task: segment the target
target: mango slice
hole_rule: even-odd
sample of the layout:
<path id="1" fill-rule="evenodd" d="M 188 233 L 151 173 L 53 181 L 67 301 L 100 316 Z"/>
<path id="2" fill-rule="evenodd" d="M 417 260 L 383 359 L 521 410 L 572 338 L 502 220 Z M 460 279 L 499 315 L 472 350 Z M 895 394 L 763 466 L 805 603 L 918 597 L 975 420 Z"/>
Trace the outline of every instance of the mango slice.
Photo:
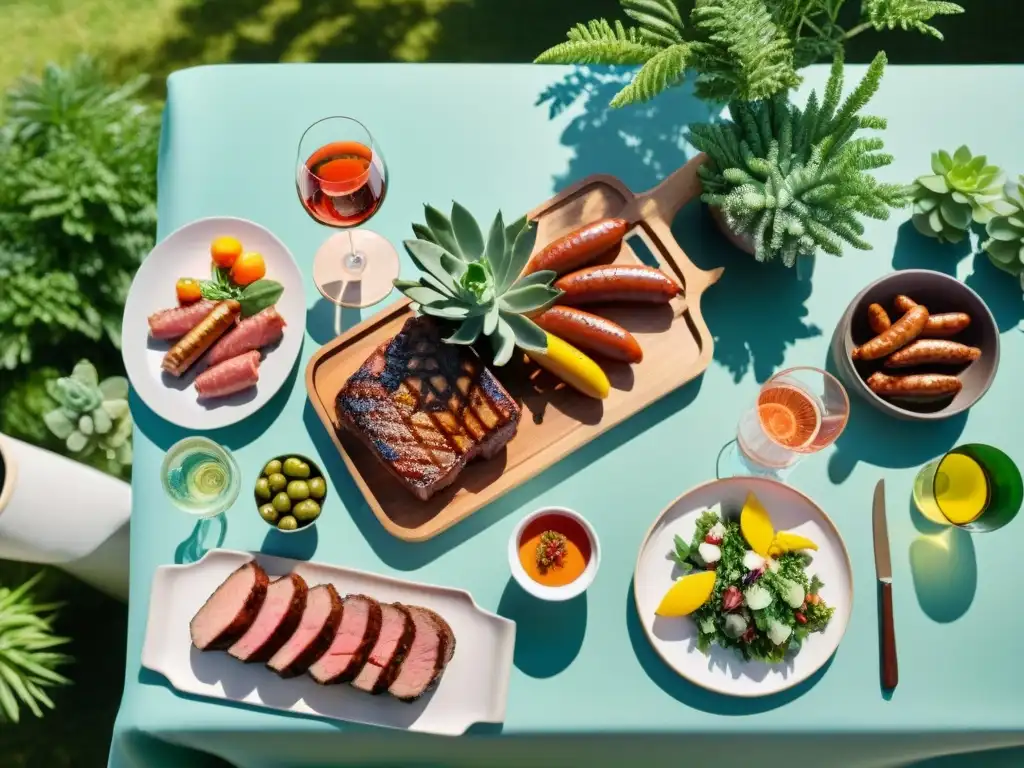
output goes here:
<path id="1" fill-rule="evenodd" d="M 749 493 L 741 512 L 740 521 L 741 532 L 752 550 L 763 557 L 768 557 L 775 537 L 775 533 L 772 522 L 767 511 L 753 493 Z"/>
<path id="2" fill-rule="evenodd" d="M 811 540 L 799 535 L 787 532 L 779 532 L 775 538 L 775 545 L 783 552 L 792 552 L 805 549 L 812 550 L 818 550 L 818 545 Z"/>
<path id="3" fill-rule="evenodd" d="M 656 611 L 657 616 L 668 617 L 682 617 L 688 615 L 706 603 L 712 594 L 716 579 L 716 573 L 712 571 L 705 571 L 689 575 L 677 580 L 664 596 Z"/>

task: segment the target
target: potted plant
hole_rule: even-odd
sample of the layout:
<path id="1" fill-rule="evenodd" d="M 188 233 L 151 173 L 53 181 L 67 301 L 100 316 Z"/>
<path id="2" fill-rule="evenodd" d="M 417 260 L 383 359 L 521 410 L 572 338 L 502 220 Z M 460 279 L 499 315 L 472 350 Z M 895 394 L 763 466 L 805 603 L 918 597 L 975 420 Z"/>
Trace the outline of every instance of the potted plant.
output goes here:
<path id="1" fill-rule="evenodd" d="M 890 164 L 893 157 L 883 152 L 882 138 L 858 136 L 859 129 L 884 129 L 884 119 L 859 114 L 878 88 L 887 59 L 880 52 L 861 81 L 842 102 L 843 60 L 836 58 L 821 101 L 813 91 L 803 108 L 790 103 L 785 93 L 757 102 L 733 101 L 729 106 L 730 120 L 692 126 L 689 141 L 709 158 L 699 171 L 704 190 L 703 199 L 730 240 L 762 261 L 780 260 L 787 266 L 794 266 L 798 256 L 812 256 L 819 250 L 840 255 L 845 244 L 864 250 L 872 247 L 863 238 L 862 217 L 887 219 L 890 208 L 905 205 L 903 186 L 878 182 L 869 172 Z"/>
<path id="2" fill-rule="evenodd" d="M 842 55 L 846 41 L 868 30 L 911 29 L 942 40 L 942 33 L 930 23 L 938 16 L 963 13 L 961 5 L 940 0 L 861 0 L 859 23 L 849 29 L 842 27 L 840 15 L 848 0 L 696 0 L 685 22 L 675 0 L 619 0 L 624 12 L 636 26 L 599 19 L 575 25 L 567 34 L 567 40 L 539 54 L 537 63 L 624 65 L 641 65 L 631 82 L 610 101 L 614 107 L 646 101 L 662 91 L 683 82 L 688 73 L 693 75 L 696 96 L 713 101 L 760 100 L 791 89 L 802 81 L 798 70 L 813 63 Z"/>

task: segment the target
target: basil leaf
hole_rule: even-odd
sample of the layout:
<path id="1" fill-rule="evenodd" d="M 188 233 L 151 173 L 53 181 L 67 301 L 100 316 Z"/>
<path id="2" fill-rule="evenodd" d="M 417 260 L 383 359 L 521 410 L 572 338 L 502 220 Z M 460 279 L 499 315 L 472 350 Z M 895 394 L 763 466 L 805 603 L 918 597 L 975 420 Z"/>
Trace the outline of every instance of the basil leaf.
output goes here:
<path id="1" fill-rule="evenodd" d="M 284 289 L 280 283 L 267 279 L 260 279 L 243 288 L 238 298 L 241 304 L 241 312 L 243 316 L 251 316 L 276 303 L 282 294 Z"/>

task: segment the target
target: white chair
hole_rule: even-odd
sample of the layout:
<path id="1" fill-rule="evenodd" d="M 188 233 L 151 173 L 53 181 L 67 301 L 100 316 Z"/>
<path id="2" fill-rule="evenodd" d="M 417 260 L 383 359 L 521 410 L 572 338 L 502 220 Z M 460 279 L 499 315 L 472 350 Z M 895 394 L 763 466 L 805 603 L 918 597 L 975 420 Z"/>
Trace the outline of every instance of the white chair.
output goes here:
<path id="1" fill-rule="evenodd" d="M 131 508 L 131 490 L 129 484 L 67 458 L 0 433 L 0 558 L 55 565 L 117 599 L 127 601 L 129 578 L 129 520 Z"/>

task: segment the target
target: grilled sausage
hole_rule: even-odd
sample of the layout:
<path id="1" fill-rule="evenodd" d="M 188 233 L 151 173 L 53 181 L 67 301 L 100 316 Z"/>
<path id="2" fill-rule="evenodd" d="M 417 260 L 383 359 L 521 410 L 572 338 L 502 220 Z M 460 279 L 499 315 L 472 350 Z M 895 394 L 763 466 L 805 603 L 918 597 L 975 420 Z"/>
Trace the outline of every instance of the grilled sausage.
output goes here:
<path id="1" fill-rule="evenodd" d="M 945 397 L 957 394 L 962 389 L 962 382 L 955 376 L 940 374 L 917 374 L 893 376 L 880 372 L 876 372 L 867 379 L 867 384 L 871 390 L 882 397 L 929 398 Z"/>
<path id="2" fill-rule="evenodd" d="M 919 336 L 925 325 L 929 315 L 927 309 L 923 306 L 919 305 L 914 307 L 889 328 L 860 347 L 853 350 L 852 356 L 853 360 L 872 360 L 884 357 L 908 344 Z"/>
<path id="3" fill-rule="evenodd" d="M 959 365 L 971 362 L 979 358 L 981 354 L 981 349 L 952 341 L 940 339 L 919 339 L 898 350 L 888 357 L 883 365 L 888 368 L 895 368 L 934 364 L 945 365 Z"/>
<path id="4" fill-rule="evenodd" d="M 970 325 L 971 319 L 968 314 L 961 312 L 953 312 L 930 315 L 921 336 L 927 338 L 949 338 L 964 330 Z M 898 295 L 894 302 L 897 309 L 904 313 L 918 304 L 906 295 Z"/>
<path id="5" fill-rule="evenodd" d="M 594 352 L 608 358 L 630 363 L 637 363 L 642 360 L 643 354 L 640 346 L 632 334 L 617 324 L 603 317 L 572 307 L 554 306 L 533 319 L 542 329 L 585 351 Z"/>
<path id="6" fill-rule="evenodd" d="M 180 376 L 193 364 L 228 330 L 235 324 L 240 312 L 240 303 L 234 300 L 226 300 L 218 303 L 214 309 L 167 352 L 162 363 L 162 368 L 175 376 Z"/>
<path id="7" fill-rule="evenodd" d="M 524 276 L 542 270 L 552 270 L 562 275 L 585 265 L 607 250 L 619 244 L 624 236 L 629 222 L 621 218 L 609 218 L 597 221 L 580 228 L 560 238 L 547 246 L 531 258 L 524 271 Z"/>
<path id="8" fill-rule="evenodd" d="M 885 309 L 879 303 L 872 303 L 868 308 L 867 312 L 869 325 L 874 333 L 879 334 L 884 333 L 891 325 L 891 321 Z"/>
<path id="9" fill-rule="evenodd" d="M 558 303 L 573 306 L 597 303 L 622 302 L 653 303 L 666 303 L 679 294 L 682 288 L 658 269 L 641 265 L 612 265 L 585 268 L 567 275 L 556 281 L 554 286 L 564 292 Z"/>

